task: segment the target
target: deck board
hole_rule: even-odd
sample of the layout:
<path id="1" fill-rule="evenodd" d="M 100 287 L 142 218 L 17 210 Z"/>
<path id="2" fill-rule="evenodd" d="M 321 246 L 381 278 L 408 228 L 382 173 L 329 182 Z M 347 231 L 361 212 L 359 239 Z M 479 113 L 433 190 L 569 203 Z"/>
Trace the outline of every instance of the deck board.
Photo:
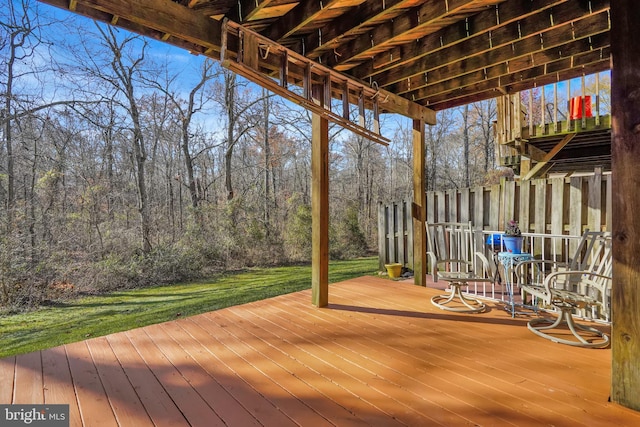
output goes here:
<path id="1" fill-rule="evenodd" d="M 107 336 L 107 338 L 118 360 L 131 384 L 135 390 L 146 411 L 156 426 L 167 427 L 189 426 L 184 417 L 150 367 L 146 365 L 124 332 Z M 142 329 L 136 332 L 143 333 Z"/>
<path id="2" fill-rule="evenodd" d="M 15 378 L 16 356 L 11 356 L 0 360 L 0 403 L 10 403 L 13 401 L 14 383 Z"/>
<path id="3" fill-rule="evenodd" d="M 102 337 L 87 342 L 91 354 L 110 404 L 119 425 L 153 426 L 153 422 L 145 410 L 143 405 L 112 350 L 106 338 Z"/>
<path id="4" fill-rule="evenodd" d="M 15 403 L 20 404 L 30 404 L 28 403 L 40 404 L 44 403 L 42 368 L 41 352 L 35 352 L 33 353 L 24 354 L 16 356 L 15 385 L 13 397 Z"/>
<path id="5" fill-rule="evenodd" d="M 171 361 L 171 348 L 167 345 L 166 338 L 154 333 L 158 326 L 153 325 L 144 329 L 144 333 L 137 333 L 138 331 L 126 332 L 127 336 L 147 365 L 152 369 L 154 374 L 159 380 L 170 397 L 180 410 L 189 424 L 193 426 L 224 426 L 223 422 L 215 412 L 202 398 Z"/>
<path id="6" fill-rule="evenodd" d="M 0 359 L 0 403 L 70 403 L 72 425 L 145 425 L 174 426 L 187 425 L 268 426 L 305 425 L 324 426 L 396 425 L 461 426 L 471 425 L 494 426 L 631 426 L 640 425 L 640 413 L 609 402 L 611 349 L 583 349 L 552 343 L 531 333 L 526 327 L 527 316 L 513 318 L 493 302 L 488 313 L 460 314 L 443 311 L 430 304 L 430 297 L 441 291 L 370 276 L 330 285 L 330 306 L 321 309 L 311 306 L 311 291 L 299 292 L 29 354 Z"/>
<path id="7" fill-rule="evenodd" d="M 100 379 L 97 366 L 95 365 L 88 348 L 87 341 L 70 344 L 65 346 L 69 361 L 69 365 L 75 390 L 82 421 L 84 425 L 107 426 L 117 426 L 118 424 L 114 413 L 111 408 L 108 397 Z"/>
<path id="8" fill-rule="evenodd" d="M 44 392 L 44 404 L 64 402 L 69 404 L 69 411 L 70 427 L 82 426 L 80 412 L 77 401 L 68 360 L 64 347 L 55 347 L 41 352 L 42 356 Z"/>

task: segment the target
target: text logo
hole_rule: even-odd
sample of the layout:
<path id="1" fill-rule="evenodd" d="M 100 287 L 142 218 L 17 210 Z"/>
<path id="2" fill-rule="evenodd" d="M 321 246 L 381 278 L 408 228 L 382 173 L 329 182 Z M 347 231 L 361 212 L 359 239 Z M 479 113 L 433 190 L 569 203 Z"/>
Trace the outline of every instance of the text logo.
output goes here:
<path id="1" fill-rule="evenodd" d="M 5 405 L 0 405 L 0 427 L 30 426 L 41 427 L 69 427 L 69 405 Z"/>

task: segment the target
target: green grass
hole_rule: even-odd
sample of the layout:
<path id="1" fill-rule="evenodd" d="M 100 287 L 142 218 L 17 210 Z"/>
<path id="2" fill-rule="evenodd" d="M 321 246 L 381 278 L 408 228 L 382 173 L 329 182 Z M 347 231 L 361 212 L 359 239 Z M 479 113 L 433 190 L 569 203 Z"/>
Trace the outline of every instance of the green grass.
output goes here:
<path id="1" fill-rule="evenodd" d="M 46 307 L 31 312 L 0 317 L 0 357 L 25 353 L 148 325 L 219 309 L 310 288 L 311 284 L 311 266 L 290 266 L 286 267 L 248 269 L 242 272 L 225 274 L 208 281 L 154 287 L 116 292 L 106 295 L 87 297 L 62 303 L 54 307 Z M 333 283 L 361 276 L 375 274 L 378 266 L 377 258 L 365 258 L 355 260 L 330 262 L 329 281 Z"/>

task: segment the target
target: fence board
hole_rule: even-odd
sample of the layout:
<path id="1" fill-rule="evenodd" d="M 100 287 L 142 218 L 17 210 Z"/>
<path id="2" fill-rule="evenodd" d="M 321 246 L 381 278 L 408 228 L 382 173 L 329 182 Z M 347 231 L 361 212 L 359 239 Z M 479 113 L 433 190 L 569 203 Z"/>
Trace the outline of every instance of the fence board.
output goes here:
<path id="1" fill-rule="evenodd" d="M 448 202 L 447 207 L 448 205 L 448 217 L 447 222 L 458 222 L 459 210 L 459 205 L 457 199 L 457 195 L 458 189 L 452 189 L 447 191 L 446 190 L 446 195 Z"/>
<path id="2" fill-rule="evenodd" d="M 569 234 L 576 235 L 581 235 L 586 227 L 583 229 L 583 222 L 584 200 L 582 191 L 583 183 L 583 179 L 580 177 L 570 177 L 569 182 Z M 572 241 L 571 240 L 569 249 L 571 253 L 575 252 L 578 242 Z"/>
<path id="3" fill-rule="evenodd" d="M 405 211 L 406 203 L 401 203 L 396 205 L 396 210 L 395 214 L 397 219 L 398 225 L 396 231 L 396 236 L 397 260 L 403 261 L 402 264 L 405 264 L 406 259 L 405 244 L 405 231 L 407 226 L 406 222 L 406 218 Z"/>
<path id="4" fill-rule="evenodd" d="M 406 228 L 405 232 L 406 236 L 405 239 L 406 247 L 405 258 L 403 264 L 412 270 L 414 269 L 414 263 L 413 226 L 413 218 L 412 214 L 411 205 L 409 201 L 408 203 L 404 204 L 405 220 Z M 422 267 L 426 269 L 426 266 Z"/>
<path id="5" fill-rule="evenodd" d="M 396 236 L 397 224 L 395 215 L 396 209 L 396 203 L 391 204 L 387 210 L 387 223 L 389 224 L 388 235 L 389 258 L 388 263 L 398 262 L 396 247 Z"/>
<path id="6" fill-rule="evenodd" d="M 437 215 L 436 222 L 447 222 L 447 214 L 446 201 L 445 192 L 441 191 L 436 191 L 437 207 Z"/>
<path id="7" fill-rule="evenodd" d="M 471 219 L 469 214 L 470 188 L 460 189 L 460 207 L 459 214 L 460 222 L 469 222 Z"/>
<path id="8" fill-rule="evenodd" d="M 386 207 L 382 202 L 379 202 L 378 207 L 378 238 L 379 260 L 379 270 L 383 272 L 385 268 L 384 265 L 386 262 L 388 252 L 387 251 L 386 240 L 387 242 L 387 228 L 385 211 Z"/>
<path id="9" fill-rule="evenodd" d="M 495 185 L 490 188 L 490 195 L 489 197 L 490 203 L 488 207 L 489 208 L 484 211 L 488 211 L 490 215 L 489 220 L 489 225 L 491 229 L 496 230 L 500 230 L 501 216 L 501 185 Z M 501 222 L 504 223 L 504 221 Z"/>
<path id="10" fill-rule="evenodd" d="M 551 225 L 550 229 L 552 234 L 564 234 L 564 183 L 565 185 L 564 178 L 553 178 L 555 179 L 550 179 L 551 191 L 550 190 L 551 198 L 550 202 L 551 210 L 550 215 Z M 555 241 L 554 253 L 558 253 L 562 251 L 562 241 Z"/>
<path id="11" fill-rule="evenodd" d="M 588 197 L 588 227 L 594 231 L 602 231 L 601 211 L 600 207 L 602 203 L 602 171 L 600 168 L 590 179 Z"/>
<path id="12" fill-rule="evenodd" d="M 426 205 L 427 207 L 431 206 L 432 208 L 431 209 L 427 209 L 427 222 L 437 222 L 435 218 L 436 211 L 433 207 L 437 206 L 436 205 L 436 201 L 435 192 L 431 191 L 428 191 L 426 197 Z"/>
<path id="13" fill-rule="evenodd" d="M 547 233 L 546 220 L 546 198 L 547 196 L 546 179 L 536 179 L 534 182 L 535 189 L 533 210 L 534 212 L 534 232 L 539 233 Z"/>
<path id="14" fill-rule="evenodd" d="M 530 200 L 531 181 L 527 181 L 520 182 L 520 199 L 519 216 L 519 220 L 521 231 L 525 232 L 529 232 L 531 228 L 530 204 Z"/>
<path id="15" fill-rule="evenodd" d="M 611 218 L 612 206 L 612 201 L 611 197 L 612 191 L 612 180 L 607 178 L 605 186 L 606 192 L 605 200 L 606 208 L 603 213 L 605 217 L 606 222 L 605 223 L 607 232 L 612 230 Z"/>
<path id="16" fill-rule="evenodd" d="M 516 183 L 515 181 L 507 181 L 503 183 L 503 201 L 502 203 L 504 207 L 503 212 L 504 212 L 503 223 L 512 219 L 520 220 L 515 214 L 516 210 L 516 201 L 517 201 L 515 193 Z M 515 202 L 510 204 L 509 201 Z"/>

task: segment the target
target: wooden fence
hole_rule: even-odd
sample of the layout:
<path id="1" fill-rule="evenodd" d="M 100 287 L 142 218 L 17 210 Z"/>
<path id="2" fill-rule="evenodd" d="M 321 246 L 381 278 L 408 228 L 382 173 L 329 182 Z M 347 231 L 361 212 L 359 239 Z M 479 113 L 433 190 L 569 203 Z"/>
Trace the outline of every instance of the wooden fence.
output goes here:
<path id="1" fill-rule="evenodd" d="M 464 222 L 471 221 L 474 229 L 489 231 L 503 231 L 506 220 L 513 219 L 518 221 L 522 232 L 575 235 L 580 235 L 587 229 L 594 231 L 611 231 L 611 174 L 598 170 L 590 175 L 516 181 L 505 181 L 495 186 L 445 190 L 427 193 L 427 222 Z M 382 271 L 385 263 L 398 262 L 413 269 L 413 233 L 411 217 L 411 200 L 379 205 L 379 263 Z"/>

